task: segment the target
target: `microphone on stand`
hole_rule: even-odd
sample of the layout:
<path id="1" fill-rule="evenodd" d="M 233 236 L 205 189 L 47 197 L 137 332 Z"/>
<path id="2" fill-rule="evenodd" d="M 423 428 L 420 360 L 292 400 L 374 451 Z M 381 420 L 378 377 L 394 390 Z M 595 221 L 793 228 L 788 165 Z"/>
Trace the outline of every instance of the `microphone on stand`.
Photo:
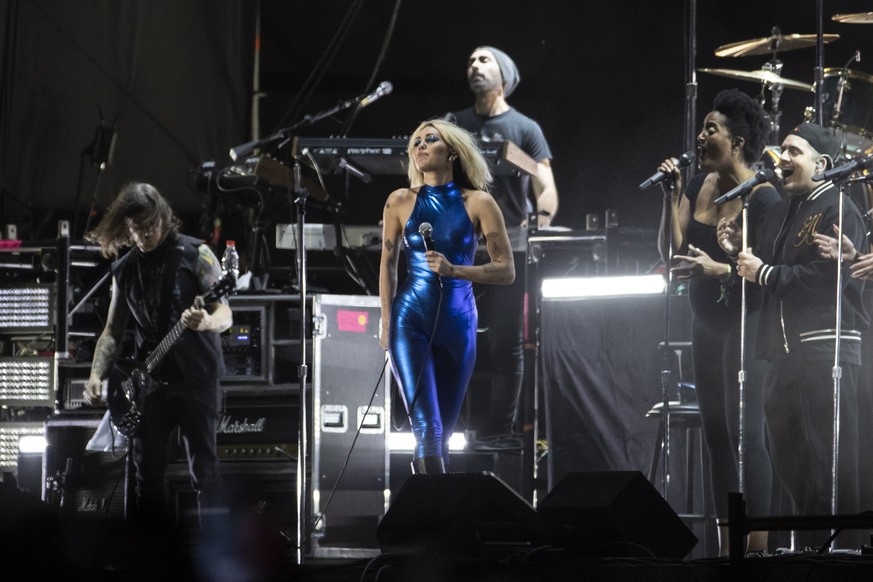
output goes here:
<path id="1" fill-rule="evenodd" d="M 382 81 L 373 92 L 361 98 L 359 102 L 360 107 L 366 107 L 382 97 L 390 94 L 393 90 L 393 84 L 389 81 Z"/>
<path id="2" fill-rule="evenodd" d="M 852 160 L 839 166 L 813 176 L 811 180 L 816 181 L 841 180 L 846 178 L 856 171 L 866 169 L 870 166 L 873 161 L 873 155 L 868 154 Z"/>
<path id="3" fill-rule="evenodd" d="M 720 197 L 714 201 L 715 204 L 720 205 L 736 198 L 748 194 L 755 186 L 769 181 L 774 178 L 775 174 L 773 170 L 766 168 L 759 171 L 752 177 Z"/>
<path id="4" fill-rule="evenodd" d="M 419 227 L 419 233 L 422 237 L 426 251 L 431 251 L 435 250 L 434 242 L 432 236 L 433 230 L 432 225 L 428 222 L 422 222 Z M 437 273 L 437 279 L 441 288 L 442 288 L 443 284 L 441 276 Z"/>
<path id="5" fill-rule="evenodd" d="M 855 183 L 873 183 L 873 174 L 867 174 L 862 176 L 851 178 L 846 182 L 850 184 Z"/>
<path id="6" fill-rule="evenodd" d="M 654 185 L 659 183 L 669 176 L 669 174 L 659 171 L 640 184 L 639 188 L 643 190 L 647 189 Z M 681 169 L 686 167 L 697 158 L 693 150 L 689 150 L 680 156 L 677 163 L 677 167 Z"/>

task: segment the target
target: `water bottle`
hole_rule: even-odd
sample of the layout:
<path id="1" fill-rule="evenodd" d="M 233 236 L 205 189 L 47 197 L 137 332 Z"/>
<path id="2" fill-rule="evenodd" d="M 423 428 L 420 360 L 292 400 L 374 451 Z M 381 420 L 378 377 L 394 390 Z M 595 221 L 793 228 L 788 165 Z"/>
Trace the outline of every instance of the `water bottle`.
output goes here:
<path id="1" fill-rule="evenodd" d="M 222 274 L 223 276 L 232 275 L 235 281 L 239 275 L 239 257 L 234 240 L 226 240 L 226 247 L 221 262 Z"/>

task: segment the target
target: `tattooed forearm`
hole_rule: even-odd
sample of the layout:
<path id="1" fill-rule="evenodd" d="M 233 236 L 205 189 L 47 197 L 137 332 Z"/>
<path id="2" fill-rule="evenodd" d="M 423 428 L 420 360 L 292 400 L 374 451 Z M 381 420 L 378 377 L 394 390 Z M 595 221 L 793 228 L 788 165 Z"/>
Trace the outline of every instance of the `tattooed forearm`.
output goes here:
<path id="1" fill-rule="evenodd" d="M 393 252 L 393 251 L 395 247 L 394 242 L 390 240 L 386 240 L 384 244 L 384 245 L 386 249 L 389 253 Z"/>
<path id="2" fill-rule="evenodd" d="M 117 346 L 115 338 L 110 335 L 101 335 L 95 346 L 92 364 L 91 373 L 101 378 L 105 378 L 108 374 L 109 369 L 113 363 Z"/>

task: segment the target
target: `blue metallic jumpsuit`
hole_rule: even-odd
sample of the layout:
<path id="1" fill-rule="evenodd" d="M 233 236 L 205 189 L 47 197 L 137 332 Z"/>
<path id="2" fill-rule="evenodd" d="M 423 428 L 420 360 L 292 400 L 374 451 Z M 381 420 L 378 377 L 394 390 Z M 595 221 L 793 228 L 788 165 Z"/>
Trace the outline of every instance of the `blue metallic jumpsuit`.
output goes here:
<path id="1" fill-rule="evenodd" d="M 407 268 L 407 277 L 399 287 L 392 303 L 389 337 L 389 353 L 395 376 L 399 383 L 416 441 L 415 458 L 441 456 L 448 462 L 448 442 L 457 421 L 476 358 L 476 330 L 478 318 L 471 281 L 443 277 L 441 288 L 438 276 L 427 267 L 424 242 L 418 231 L 420 223 L 431 222 L 435 250 L 441 253 L 454 265 L 472 265 L 478 238 L 463 202 L 461 190 L 452 182 L 443 186 L 421 186 L 412 214 L 405 226 L 403 239 Z"/>

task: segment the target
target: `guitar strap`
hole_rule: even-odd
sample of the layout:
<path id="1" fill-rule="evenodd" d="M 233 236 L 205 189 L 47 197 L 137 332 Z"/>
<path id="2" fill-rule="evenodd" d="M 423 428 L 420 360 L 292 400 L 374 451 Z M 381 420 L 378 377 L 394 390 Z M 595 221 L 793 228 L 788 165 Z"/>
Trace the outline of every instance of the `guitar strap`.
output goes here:
<path id="1" fill-rule="evenodd" d="M 163 337 L 169 332 L 170 326 L 169 318 L 176 278 L 184 248 L 184 244 L 181 239 L 177 238 L 171 249 L 169 250 L 164 272 L 160 308 L 158 321 L 161 321 L 161 328 L 157 337 Z"/>

